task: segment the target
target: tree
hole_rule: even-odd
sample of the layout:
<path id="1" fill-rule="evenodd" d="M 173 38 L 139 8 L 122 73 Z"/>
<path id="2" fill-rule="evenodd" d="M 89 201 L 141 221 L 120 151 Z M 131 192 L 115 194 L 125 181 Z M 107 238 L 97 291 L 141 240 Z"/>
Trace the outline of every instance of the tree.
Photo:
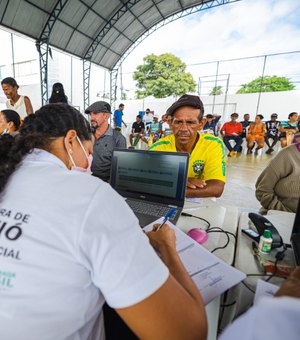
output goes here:
<path id="1" fill-rule="evenodd" d="M 296 86 L 290 82 L 288 78 L 284 77 L 272 76 L 265 76 L 263 77 L 259 77 L 246 84 L 243 84 L 241 88 L 235 93 L 239 94 L 246 93 L 267 92 L 286 91 L 293 90 Z"/>
<path id="2" fill-rule="evenodd" d="M 217 86 L 213 87 L 213 88 L 209 94 L 210 95 L 219 95 L 223 94 L 222 87 L 223 86 Z"/>
<path id="3" fill-rule="evenodd" d="M 133 79 L 137 81 L 136 86 L 137 87 L 136 94 L 137 98 L 143 98 L 149 96 L 153 96 L 156 98 L 163 98 L 172 95 L 182 95 L 188 92 L 194 92 L 196 88 L 196 84 L 191 74 L 185 71 L 186 69 L 186 64 L 173 54 L 167 53 L 157 56 L 153 54 L 144 57 L 144 65 L 139 65 L 133 75 Z"/>

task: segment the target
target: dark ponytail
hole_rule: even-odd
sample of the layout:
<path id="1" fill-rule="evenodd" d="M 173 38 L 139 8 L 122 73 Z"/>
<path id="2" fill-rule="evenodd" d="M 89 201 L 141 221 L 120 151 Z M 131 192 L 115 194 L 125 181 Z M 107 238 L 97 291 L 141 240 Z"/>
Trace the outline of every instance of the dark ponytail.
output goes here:
<path id="1" fill-rule="evenodd" d="M 51 144 L 54 138 L 65 136 L 69 130 L 74 129 L 77 133 L 80 140 L 91 140 L 91 130 L 88 122 L 81 113 L 71 106 L 64 104 L 50 104 L 43 107 L 34 114 L 30 115 L 25 118 L 24 122 L 19 131 L 19 135 L 14 138 L 10 136 L 2 135 L 0 138 L 0 192 L 2 192 L 9 178 L 20 165 L 22 160 L 25 155 L 33 151 L 34 148 L 49 150 Z"/>

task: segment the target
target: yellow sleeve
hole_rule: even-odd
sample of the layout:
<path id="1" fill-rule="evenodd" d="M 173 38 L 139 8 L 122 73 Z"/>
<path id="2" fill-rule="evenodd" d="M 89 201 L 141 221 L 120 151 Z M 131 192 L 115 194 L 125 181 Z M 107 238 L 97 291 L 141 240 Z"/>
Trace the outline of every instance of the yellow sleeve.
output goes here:
<path id="1" fill-rule="evenodd" d="M 213 143 L 212 142 L 207 156 L 207 160 L 205 162 L 204 170 L 202 175 L 204 180 L 219 180 L 225 183 L 226 181 L 226 163 L 225 150 L 223 142 L 219 139 Z"/>

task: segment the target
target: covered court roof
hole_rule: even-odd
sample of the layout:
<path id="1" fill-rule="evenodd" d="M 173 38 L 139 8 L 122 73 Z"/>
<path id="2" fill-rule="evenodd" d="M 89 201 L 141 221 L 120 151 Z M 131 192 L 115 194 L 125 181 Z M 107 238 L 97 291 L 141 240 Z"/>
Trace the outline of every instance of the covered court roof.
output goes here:
<path id="1" fill-rule="evenodd" d="M 113 69 L 116 64 L 135 42 L 154 26 L 172 16 L 199 5 L 209 6 L 213 4 L 220 5 L 237 0 L 139 0 L 0 0 L 0 25 L 21 33 L 40 42 L 48 41 L 49 45 L 76 56 L 90 61 L 109 70 Z"/>

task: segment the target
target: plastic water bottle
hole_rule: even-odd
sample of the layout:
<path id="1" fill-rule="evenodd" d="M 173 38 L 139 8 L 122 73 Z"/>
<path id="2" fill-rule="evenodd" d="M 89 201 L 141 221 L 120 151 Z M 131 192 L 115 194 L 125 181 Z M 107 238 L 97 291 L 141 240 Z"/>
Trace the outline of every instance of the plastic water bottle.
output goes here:
<path id="1" fill-rule="evenodd" d="M 264 233 L 260 238 L 259 245 L 258 247 L 260 252 L 263 253 L 268 253 L 271 251 L 272 241 L 272 235 L 270 230 L 265 229 L 264 232 Z"/>

